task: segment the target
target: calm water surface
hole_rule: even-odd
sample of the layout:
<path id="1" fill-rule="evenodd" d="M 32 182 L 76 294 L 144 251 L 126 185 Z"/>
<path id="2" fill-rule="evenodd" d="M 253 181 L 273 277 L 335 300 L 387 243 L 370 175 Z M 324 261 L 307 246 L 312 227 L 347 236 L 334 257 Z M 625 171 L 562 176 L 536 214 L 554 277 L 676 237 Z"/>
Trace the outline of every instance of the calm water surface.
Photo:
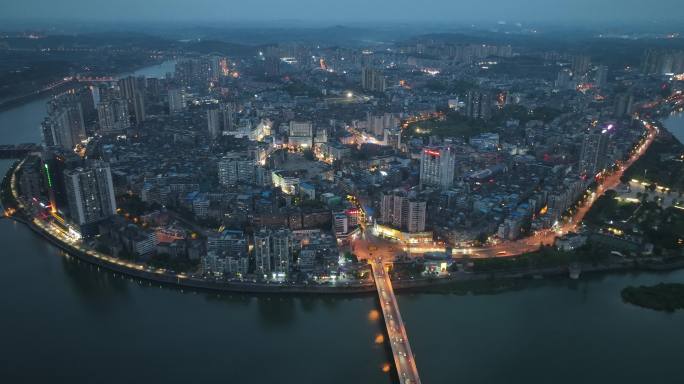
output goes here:
<path id="1" fill-rule="evenodd" d="M 38 383 L 47 381 L 87 383 L 156 382 L 305 383 L 388 383 L 391 379 L 379 369 L 390 358 L 384 346 L 374 344 L 374 337 L 382 331 L 382 323 L 368 319 L 377 304 L 373 295 L 349 298 L 230 295 L 190 292 L 123 278 L 69 258 L 19 224 L 0 219 L 0 381 Z M 424 383 L 681 383 L 680 355 L 684 342 L 684 312 L 669 314 L 642 309 L 622 303 L 618 292 L 626 285 L 657 283 L 661 281 L 684 282 L 684 271 L 659 274 L 625 274 L 583 278 L 578 283 L 564 280 L 539 282 L 521 290 L 492 295 L 420 294 L 401 294 L 398 298 Z M 40 141 L 38 126 L 44 114 L 44 100 L 40 100 L 0 113 L 0 143 Z M 667 126 L 684 138 L 684 117 L 672 118 Z M 4 173 L 12 161 L 0 161 L 0 172 Z"/>

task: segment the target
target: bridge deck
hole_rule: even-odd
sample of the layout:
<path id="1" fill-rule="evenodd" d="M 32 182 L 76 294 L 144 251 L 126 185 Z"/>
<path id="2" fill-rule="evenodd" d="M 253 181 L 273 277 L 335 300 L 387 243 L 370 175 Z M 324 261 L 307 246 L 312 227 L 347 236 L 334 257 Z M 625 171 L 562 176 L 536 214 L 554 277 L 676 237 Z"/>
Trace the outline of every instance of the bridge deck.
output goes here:
<path id="1" fill-rule="evenodd" d="M 399 309 L 390 279 L 384 268 L 382 262 L 378 261 L 371 262 L 375 282 L 378 293 L 390 343 L 400 383 L 405 384 L 419 384 L 420 380 L 413 353 L 411 349 L 406 331 Z"/>

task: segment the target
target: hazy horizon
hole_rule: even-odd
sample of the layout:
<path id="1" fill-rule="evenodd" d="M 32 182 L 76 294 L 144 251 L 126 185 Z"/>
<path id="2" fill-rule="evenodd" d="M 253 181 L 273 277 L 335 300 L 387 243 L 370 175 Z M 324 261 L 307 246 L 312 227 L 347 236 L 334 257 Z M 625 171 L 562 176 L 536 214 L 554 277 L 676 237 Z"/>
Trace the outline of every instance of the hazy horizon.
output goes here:
<path id="1" fill-rule="evenodd" d="M 684 19 L 684 9 L 681 5 L 681 0 L 659 0 L 652 3 L 634 0 L 575 0 L 571 2 L 560 0 L 490 0 L 485 3 L 467 3 L 460 1 L 438 0 L 424 0 L 420 2 L 405 0 L 377 0 L 372 2 L 359 0 L 348 0 L 333 2 L 323 2 L 319 0 L 301 0 L 288 2 L 280 0 L 251 0 L 247 2 L 212 0 L 121 0 L 114 2 L 102 0 L 25 0 L 0 5 L 0 19 L 19 22 L 27 20 L 58 21 L 70 20 L 100 22 L 114 21 L 121 22 L 231 22 L 239 23 L 270 22 L 295 22 L 300 21 L 310 24 L 391 22 L 418 23 L 430 22 L 437 23 L 504 22 L 508 24 L 540 22 L 545 23 L 577 24 L 586 23 L 594 25 L 602 23 L 610 24 L 672 22 Z"/>

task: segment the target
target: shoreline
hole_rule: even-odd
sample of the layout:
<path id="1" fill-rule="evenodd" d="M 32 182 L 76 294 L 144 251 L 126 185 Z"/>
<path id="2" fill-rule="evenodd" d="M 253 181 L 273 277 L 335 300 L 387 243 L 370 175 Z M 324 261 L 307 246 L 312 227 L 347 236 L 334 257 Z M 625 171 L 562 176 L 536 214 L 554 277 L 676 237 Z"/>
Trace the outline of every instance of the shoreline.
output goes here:
<path id="1" fill-rule="evenodd" d="M 373 295 L 377 292 L 374 282 L 333 286 L 321 286 L 305 284 L 280 284 L 236 282 L 202 279 L 190 276 L 181 277 L 169 274 L 160 274 L 152 271 L 142 270 L 106 261 L 74 248 L 58 240 L 31 222 L 16 216 L 6 217 L 27 226 L 33 232 L 69 255 L 89 264 L 106 269 L 111 272 L 163 285 L 207 291 L 218 292 L 252 294 L 287 294 L 306 295 L 317 294 L 342 296 Z M 449 277 L 402 280 L 393 280 L 394 291 L 407 292 L 423 291 L 476 282 L 532 281 L 563 277 L 570 281 L 567 266 L 540 269 L 512 271 L 498 271 L 483 273 L 459 273 Z M 684 260 L 669 264 L 628 263 L 620 264 L 605 264 L 593 266 L 582 265 L 582 273 L 591 275 L 633 272 L 664 272 L 684 269 Z"/>
<path id="2" fill-rule="evenodd" d="M 185 288 L 223 292 L 261 294 L 312 294 L 361 295 L 377 293 L 374 282 L 366 282 L 331 284 L 306 284 L 289 282 L 283 283 L 272 283 L 219 280 L 178 273 L 161 272 L 150 266 L 138 264 L 133 264 L 129 261 L 105 255 L 92 254 L 66 243 L 55 237 L 29 219 L 23 218 L 24 212 L 19 210 L 19 215 L 4 217 L 25 224 L 35 233 L 68 254 L 80 260 L 116 273 L 157 283 Z M 495 271 L 476 273 L 457 272 L 447 277 L 434 277 L 393 281 L 394 290 L 401 291 L 422 290 L 477 281 L 494 281 L 534 279 L 549 277 L 568 276 L 568 265 L 548 268 L 523 270 Z M 583 273 L 607 273 L 637 271 L 664 271 L 684 268 L 684 260 L 669 264 L 641 263 L 635 260 L 628 263 L 614 263 L 599 265 L 581 265 Z M 12 201 L 4 206 L 20 206 L 11 192 L 9 197 Z M 5 177 L 16 174 L 16 167 L 11 167 Z M 8 181 L 10 190 L 14 188 L 10 177 Z"/>
<path id="3" fill-rule="evenodd" d="M 157 283 L 179 287 L 223 292 L 246 293 L 276 293 L 299 294 L 314 294 L 318 293 L 333 294 L 350 294 L 348 295 L 375 293 L 376 289 L 374 283 L 343 286 L 313 286 L 302 284 L 270 284 L 239 282 L 233 282 L 202 279 L 190 276 L 180 277 L 178 275 L 164 274 L 133 268 L 103 260 L 72 247 L 58 240 L 31 222 L 13 216 L 11 219 L 26 225 L 36 234 L 66 253 L 80 260 L 96 266 L 101 267 L 113 272 Z"/>

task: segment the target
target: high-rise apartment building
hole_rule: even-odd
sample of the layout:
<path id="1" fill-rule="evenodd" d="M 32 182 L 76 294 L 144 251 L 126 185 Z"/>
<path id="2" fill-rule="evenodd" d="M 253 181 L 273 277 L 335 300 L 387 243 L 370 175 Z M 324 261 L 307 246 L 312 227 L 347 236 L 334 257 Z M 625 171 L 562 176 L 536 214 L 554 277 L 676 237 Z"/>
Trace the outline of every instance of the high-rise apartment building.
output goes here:
<path id="1" fill-rule="evenodd" d="M 127 101 L 118 98 L 100 102 L 97 107 L 99 126 L 101 133 L 121 132 L 131 127 L 130 126 L 130 120 Z"/>
<path id="2" fill-rule="evenodd" d="M 271 256 L 270 233 L 268 230 L 263 230 L 254 233 L 253 250 L 255 262 L 255 273 L 262 275 L 269 275 L 271 272 Z"/>
<path id="3" fill-rule="evenodd" d="M 65 171 L 74 169 L 83 166 L 83 159 L 71 150 L 65 150 L 57 149 L 55 150 L 46 150 L 43 154 L 43 168 L 48 189 L 48 193 L 53 210 L 57 211 L 59 210 L 64 211 L 68 206 L 68 201 L 66 187 Z"/>
<path id="4" fill-rule="evenodd" d="M 585 134 L 583 139 L 580 156 L 579 167 L 580 174 L 592 177 L 602 170 L 607 164 L 607 151 L 610 134 L 609 129 L 603 129 L 603 130 Z"/>
<path id="5" fill-rule="evenodd" d="M 145 103 L 145 97 L 143 91 L 137 91 L 134 95 L 132 100 L 129 100 L 129 105 L 132 106 L 134 120 L 136 125 L 140 125 L 146 120 Z"/>
<path id="6" fill-rule="evenodd" d="M 227 256 L 240 258 L 248 256 L 248 241 L 243 231 L 233 230 L 225 230 L 218 232 L 209 234 L 207 237 L 207 251 L 223 252 L 229 255 Z"/>
<path id="7" fill-rule="evenodd" d="M 276 230 L 262 229 L 254 234 L 254 254 L 256 269 L 256 273 L 268 275 L 272 273 L 279 274 L 288 274 L 292 258 L 292 253 L 294 240 L 291 231 L 287 229 Z"/>
<path id="8" fill-rule="evenodd" d="M 132 116 L 136 125 L 140 125 L 146 119 L 145 110 L 145 77 L 136 77 L 130 76 L 118 80 L 118 86 L 120 95 L 128 104 L 128 110 L 133 112 Z"/>
<path id="9" fill-rule="evenodd" d="M 369 112 L 367 115 L 367 128 L 368 132 L 380 138 L 384 138 L 384 130 L 393 128 L 397 126 L 397 121 L 394 116 L 394 115 L 390 113 L 386 113 L 382 115 L 373 115 Z"/>
<path id="10" fill-rule="evenodd" d="M 446 146 L 440 147 L 430 147 L 424 148 L 421 154 L 420 167 L 420 185 L 424 187 L 427 186 L 437 187 L 443 189 L 447 189 L 451 187 L 453 183 L 455 170 L 455 152 L 454 147 Z"/>
<path id="11" fill-rule="evenodd" d="M 222 117 L 219 109 L 208 109 L 207 112 L 207 126 L 209 134 L 214 139 L 219 137 L 222 133 Z"/>
<path id="12" fill-rule="evenodd" d="M 168 89 L 168 98 L 169 112 L 172 114 L 182 112 L 186 107 L 183 94 L 181 89 L 176 88 Z"/>
<path id="13" fill-rule="evenodd" d="M 465 113 L 469 118 L 486 120 L 490 118 L 493 104 L 493 100 L 491 92 L 478 90 L 472 90 L 466 93 Z"/>
<path id="14" fill-rule="evenodd" d="M 673 73 L 678 74 L 684 73 L 684 51 L 670 51 L 659 49 L 649 49 L 644 54 L 641 65 L 642 72 L 645 74 L 654 75 L 661 75 Z"/>
<path id="15" fill-rule="evenodd" d="M 80 167 L 72 170 L 65 171 L 65 184 L 69 210 L 69 216 L 75 223 L 81 226 L 96 223 L 109 217 L 116 213 L 116 204 L 113 185 L 110 168 L 108 164 L 100 161 L 92 161 L 84 167 Z"/>
<path id="16" fill-rule="evenodd" d="M 425 230 L 426 213 L 426 201 L 407 197 L 405 193 L 397 192 L 393 192 L 388 194 L 384 194 L 381 201 L 381 206 L 380 219 L 383 224 L 390 225 L 395 228 L 411 233 L 422 232 Z"/>
<path id="17" fill-rule="evenodd" d="M 578 76 L 582 76 L 586 75 L 590 68 L 591 64 L 591 60 L 589 56 L 585 55 L 577 55 L 573 57 L 572 64 L 571 68 L 573 73 Z"/>
<path id="18" fill-rule="evenodd" d="M 361 85 L 363 89 L 375 92 L 385 92 L 386 88 L 386 79 L 381 70 L 379 70 L 369 67 L 364 67 L 361 71 Z"/>
<path id="19" fill-rule="evenodd" d="M 218 174 L 220 183 L 225 186 L 235 186 L 241 183 L 253 184 L 255 176 L 255 168 L 256 164 L 254 158 L 249 156 L 247 153 L 231 152 L 225 155 L 218 163 Z"/>
<path id="20" fill-rule="evenodd" d="M 248 272 L 249 264 L 248 241 L 243 231 L 231 230 L 224 230 L 216 233 L 212 233 L 207 236 L 207 253 L 202 259 L 203 273 L 219 276 L 225 275 L 234 276 L 245 276 Z"/>
<path id="21" fill-rule="evenodd" d="M 234 103 L 227 103 L 221 107 L 222 118 L 223 122 L 223 129 L 226 131 L 235 131 L 237 127 L 236 121 L 237 107 Z"/>
<path id="22" fill-rule="evenodd" d="M 336 235 L 346 235 L 349 231 L 349 218 L 345 212 L 337 212 L 333 214 L 333 224 L 334 230 Z"/>
<path id="23" fill-rule="evenodd" d="M 86 138 L 85 126 L 81 104 L 73 98 L 63 97 L 59 97 L 52 101 L 48 105 L 48 115 L 42 123 L 43 142 L 48 147 L 62 148 L 68 150 L 73 150 L 76 145 Z"/>

